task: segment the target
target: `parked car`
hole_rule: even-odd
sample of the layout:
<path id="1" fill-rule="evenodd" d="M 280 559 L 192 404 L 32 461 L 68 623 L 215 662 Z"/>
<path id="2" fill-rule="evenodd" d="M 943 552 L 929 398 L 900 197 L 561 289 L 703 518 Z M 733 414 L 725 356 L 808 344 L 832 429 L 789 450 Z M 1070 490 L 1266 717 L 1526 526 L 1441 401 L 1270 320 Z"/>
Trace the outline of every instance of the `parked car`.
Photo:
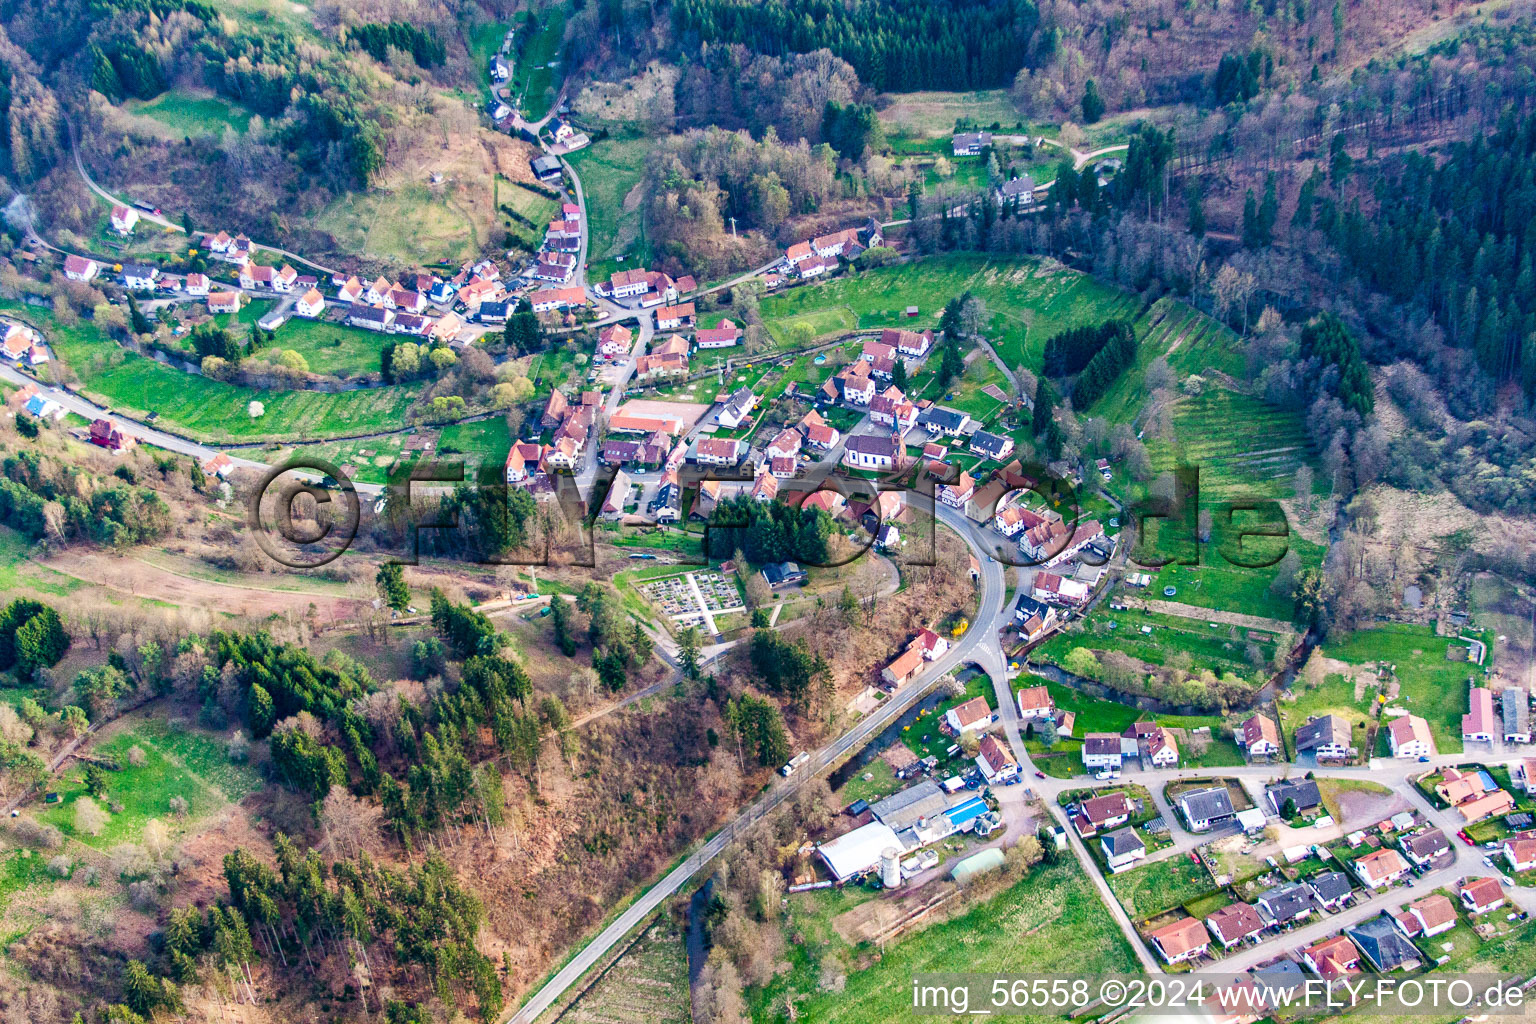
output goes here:
<path id="1" fill-rule="evenodd" d="M 1034 772 L 1035 777 L 1043 779 L 1047 777 L 1042 771 L 1036 770 Z"/>
<path id="2" fill-rule="evenodd" d="M 1431 759 L 1427 756 L 1421 756 L 1417 759 L 1419 763 L 1428 763 Z"/>

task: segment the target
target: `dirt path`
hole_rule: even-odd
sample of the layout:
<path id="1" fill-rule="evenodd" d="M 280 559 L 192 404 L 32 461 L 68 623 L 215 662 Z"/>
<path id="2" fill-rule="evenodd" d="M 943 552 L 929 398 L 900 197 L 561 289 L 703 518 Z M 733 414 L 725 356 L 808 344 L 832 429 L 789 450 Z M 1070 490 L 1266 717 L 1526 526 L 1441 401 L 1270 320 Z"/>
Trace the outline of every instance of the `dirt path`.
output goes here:
<path id="1" fill-rule="evenodd" d="M 1151 611 L 1196 620 L 1212 622 L 1280 633 L 1294 631 L 1292 624 L 1275 619 L 1240 613 L 1210 609 L 1169 601 L 1148 599 L 1144 603 L 1146 608 Z"/>

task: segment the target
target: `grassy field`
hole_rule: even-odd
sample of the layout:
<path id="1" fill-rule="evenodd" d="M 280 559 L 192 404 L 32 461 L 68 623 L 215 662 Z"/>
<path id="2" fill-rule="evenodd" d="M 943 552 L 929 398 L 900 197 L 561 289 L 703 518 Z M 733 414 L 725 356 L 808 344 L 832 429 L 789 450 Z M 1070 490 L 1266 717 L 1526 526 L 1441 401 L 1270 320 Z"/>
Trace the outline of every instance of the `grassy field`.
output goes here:
<path id="1" fill-rule="evenodd" d="M 403 180 L 390 185 L 344 195 L 328 206 L 315 218 L 314 227 L 335 236 L 337 249 L 358 257 L 398 266 L 459 262 L 479 253 L 482 242 L 475 219 L 448 192 L 431 187 L 423 180 Z"/>
<path id="2" fill-rule="evenodd" d="M 421 389 L 417 385 L 333 393 L 306 391 L 265 391 L 246 388 L 190 374 L 121 349 L 86 323 L 68 327 L 58 324 L 47 311 L 0 299 L 0 309 L 21 313 L 42 330 L 59 357 L 79 376 L 83 395 L 124 414 L 136 417 L 158 412 L 158 425 L 207 441 L 318 440 L 331 436 L 393 430 L 404 426 L 406 411 Z M 260 418 L 251 418 L 246 407 L 253 400 L 260 400 L 266 409 Z"/>
<path id="3" fill-rule="evenodd" d="M 640 1024 L 689 1024 L 692 1018 L 688 980 L 688 965 L 683 935 L 664 920 L 651 926 L 597 982 L 567 1011 L 557 1016 L 548 1014 L 540 1020 L 551 1022 L 557 1019 L 570 1024 L 607 1024 L 618 1021 Z"/>
<path id="4" fill-rule="evenodd" d="M 1324 655 L 1357 665 L 1375 661 L 1393 666 L 1400 685 L 1399 695 L 1388 707 L 1402 707 L 1424 718 L 1429 725 L 1440 753 L 1461 752 L 1460 718 L 1467 709 L 1468 678 L 1485 679 L 1484 669 L 1464 661 L 1449 660 L 1446 653 L 1452 646 L 1465 648 L 1465 643 L 1434 635 L 1430 627 L 1405 624 L 1392 624 L 1355 632 L 1325 645 Z"/>
<path id="5" fill-rule="evenodd" d="M 787 1021 L 786 999 L 795 1003 L 794 1019 L 837 1024 L 856 1024 L 904 1019 L 910 1015 L 912 975 L 928 971 L 1016 972 L 1025 964 L 1030 971 L 1085 973 L 1134 971 L 1138 962 L 1075 859 L 1066 856 L 1056 866 L 1038 868 L 1003 892 L 973 905 L 955 917 L 886 945 L 875 959 L 873 949 L 851 947 L 830 927 L 834 916 L 870 896 L 858 890 L 830 890 L 791 897 L 786 933 L 796 937 L 785 952 L 791 968 L 765 986 L 746 993 L 752 1018 L 758 1024 Z M 821 982 L 824 970 L 847 977 L 840 991 L 831 990 Z"/>
<path id="6" fill-rule="evenodd" d="M 1246 677 L 1261 667 L 1248 662 L 1248 649 L 1251 644 L 1265 663 L 1273 655 L 1276 644 L 1273 635 L 1226 625 L 1213 630 L 1208 623 L 1181 617 L 1137 610 L 1117 611 L 1103 607 L 1094 611 L 1088 619 L 1081 621 L 1082 631 L 1060 633 L 1032 651 L 1031 657 L 1060 665 L 1069 651 L 1078 647 L 1088 647 L 1096 651 L 1116 650 L 1152 665 L 1165 665 L 1176 652 L 1186 652 L 1191 656 L 1193 671 L 1209 668 L 1219 673 L 1230 672 Z M 1149 626 L 1152 632 L 1144 633 L 1142 628 Z"/>
<path id="7" fill-rule="evenodd" d="M 75 832 L 75 802 L 85 794 L 83 766 L 76 762 L 59 775 L 56 786 L 61 801 L 37 810 L 38 819 L 61 829 L 64 833 L 97 850 L 108 850 L 120 843 L 137 841 L 149 819 L 173 820 L 169 801 L 178 796 L 188 800 L 190 818 L 204 817 L 233 800 L 239 800 L 261 786 L 253 768 L 231 764 L 223 752 L 223 743 L 204 733 L 157 724 L 143 723 L 119 732 L 94 748 L 95 755 L 116 758 L 122 769 L 107 773 L 107 798 L 98 801 L 105 809 L 112 801 L 122 806 L 97 836 Z M 130 751 L 136 746 L 144 753 L 142 766 L 130 763 Z"/>
<path id="8" fill-rule="evenodd" d="M 649 256 L 639 208 L 625 209 L 625 199 L 640 181 L 652 140 L 642 136 L 627 138 L 609 137 L 571 155 L 569 161 L 581 178 L 588 215 L 590 268 L 588 280 L 603 280 L 615 270 L 645 264 Z M 628 256 L 622 263 L 616 261 L 617 256 Z"/>
<path id="9" fill-rule="evenodd" d="M 1122 873 L 1108 876 L 1108 884 L 1132 918 L 1139 921 L 1170 910 L 1192 900 L 1206 896 L 1216 888 L 1214 881 L 1206 869 L 1182 856 L 1174 856 Z"/>
<path id="10" fill-rule="evenodd" d="M 1122 316 L 1134 318 L 1138 310 L 1137 297 L 1043 259 L 994 261 L 978 254 L 952 254 L 892 267 L 881 268 L 783 292 L 762 299 L 761 312 L 770 333 L 781 345 L 804 341 L 806 328 L 812 337 L 838 331 L 902 325 L 918 328 L 934 327 L 945 303 L 968 290 L 986 301 L 990 316 L 987 334 L 1005 361 L 1037 369 L 1046 339 L 1064 329 Z M 915 321 L 907 321 L 903 314 L 907 306 L 917 306 L 921 312 Z"/>
<path id="11" fill-rule="evenodd" d="M 303 355 L 311 371 L 343 378 L 378 371 L 384 335 L 343 324 L 292 317 L 276 333 L 273 348 L 280 350 L 291 349 Z"/>
<path id="12" fill-rule="evenodd" d="M 1198 546 L 1193 528 L 1185 529 L 1150 520 L 1146 534 L 1150 539 L 1145 544 L 1137 543 L 1130 556 L 1133 563 L 1175 559 L 1159 569 L 1143 567 L 1153 578 L 1143 593 L 1149 598 L 1205 608 L 1225 610 L 1287 622 L 1295 612 L 1291 595 L 1271 591 L 1277 571 L 1273 565 L 1252 569 L 1229 561 L 1226 551 L 1247 562 L 1267 561 L 1287 550 L 1297 553 L 1301 567 L 1319 567 L 1326 549 L 1293 532 L 1282 538 L 1251 537 L 1241 540 L 1242 554 L 1234 552 L 1242 529 L 1254 529 L 1239 518 L 1237 530 L 1228 529 L 1223 515 L 1214 515 L 1211 542 Z M 1197 558 L 1201 564 L 1180 564 L 1180 560 Z M 1172 596 L 1163 592 L 1169 586 L 1176 588 Z"/>
<path id="13" fill-rule="evenodd" d="M 39 566 L 29 561 L 27 556 L 30 546 L 23 535 L 7 527 L 0 527 L 0 593 L 15 594 L 25 590 L 47 595 L 65 596 L 83 585 L 80 581 Z"/>
<path id="14" fill-rule="evenodd" d="M 559 81 L 557 69 L 550 64 L 558 61 L 567 17 L 570 12 L 566 6 L 552 4 L 537 12 L 526 12 L 518 24 L 514 42 L 512 79 L 507 83 L 509 94 L 514 100 L 519 99 L 524 116 L 535 121 L 543 117 L 554 101 Z M 531 36 L 528 21 L 530 17 L 537 17 Z"/>
<path id="15" fill-rule="evenodd" d="M 968 92 L 917 92 L 885 95 L 879 112 L 880 120 L 889 130 L 917 135 L 944 136 L 947 142 L 958 118 L 989 126 L 995 122 L 1009 128 L 1022 123 L 1021 117 L 1005 89 Z"/>
<path id="16" fill-rule="evenodd" d="M 513 233 L 531 250 L 537 250 L 543 241 L 548 223 L 559 215 L 561 202 L 543 195 L 508 179 L 497 176 L 495 187 L 495 197 L 498 213 Z M 506 206 L 530 223 L 525 224 L 506 216 L 501 206 Z"/>
<path id="17" fill-rule="evenodd" d="M 247 130 L 252 114 L 248 109 L 208 92 L 197 90 L 172 89 L 149 101 L 128 100 L 122 106 L 131 113 L 152 119 L 162 124 L 177 136 L 192 137 L 207 135 L 221 135 L 227 126 L 242 134 Z"/>

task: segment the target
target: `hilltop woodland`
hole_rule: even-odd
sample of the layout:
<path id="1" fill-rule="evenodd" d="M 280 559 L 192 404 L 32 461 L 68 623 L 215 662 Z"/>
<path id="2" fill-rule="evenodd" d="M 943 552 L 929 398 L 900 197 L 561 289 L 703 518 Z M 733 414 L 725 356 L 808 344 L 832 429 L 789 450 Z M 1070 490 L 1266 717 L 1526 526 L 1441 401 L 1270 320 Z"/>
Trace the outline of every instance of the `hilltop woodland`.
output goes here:
<path id="1" fill-rule="evenodd" d="M 478 87 L 485 71 L 467 51 L 461 23 L 506 15 L 501 4 L 450 0 L 409 5 L 320 3 L 309 7 L 316 33 L 286 20 L 225 17 L 216 7 L 194 0 L 84 2 L 80 0 L 52 1 L 6 9 L 0 28 L 0 173 L 36 200 L 54 228 L 89 236 L 99 213 L 98 202 L 79 182 L 67 158 L 71 126 L 98 178 L 111 182 L 124 169 L 137 182 L 159 182 L 150 190 L 166 208 L 187 209 L 194 224 L 231 223 L 286 239 L 295 247 L 327 248 L 330 242 L 292 214 L 317 211 L 334 197 L 366 189 L 411 149 L 409 142 L 430 124 L 440 138 L 472 139 L 478 127 L 475 112 L 439 92 L 450 86 Z M 187 88 L 209 91 L 251 115 L 246 128 L 173 140 L 123 132 L 113 117 L 113 106 Z"/>

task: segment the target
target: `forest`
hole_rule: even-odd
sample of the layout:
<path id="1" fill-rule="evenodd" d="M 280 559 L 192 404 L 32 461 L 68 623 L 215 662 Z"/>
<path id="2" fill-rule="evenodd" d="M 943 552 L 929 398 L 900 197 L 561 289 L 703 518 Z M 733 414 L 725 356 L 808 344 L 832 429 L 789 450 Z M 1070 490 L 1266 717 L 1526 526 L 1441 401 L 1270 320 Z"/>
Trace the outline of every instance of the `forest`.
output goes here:
<path id="1" fill-rule="evenodd" d="M 755 51 L 776 56 L 826 49 L 853 66 L 863 81 L 883 91 L 984 89 L 1008 85 L 1031 46 L 1038 20 L 1036 5 L 1028 0 L 965 0 L 939 5 L 913 0 L 846 5 L 826 0 L 772 0 L 763 4 L 746 0 L 683 0 L 673 5 L 673 23 L 680 36 L 708 43 L 723 42 L 740 43 Z"/>

